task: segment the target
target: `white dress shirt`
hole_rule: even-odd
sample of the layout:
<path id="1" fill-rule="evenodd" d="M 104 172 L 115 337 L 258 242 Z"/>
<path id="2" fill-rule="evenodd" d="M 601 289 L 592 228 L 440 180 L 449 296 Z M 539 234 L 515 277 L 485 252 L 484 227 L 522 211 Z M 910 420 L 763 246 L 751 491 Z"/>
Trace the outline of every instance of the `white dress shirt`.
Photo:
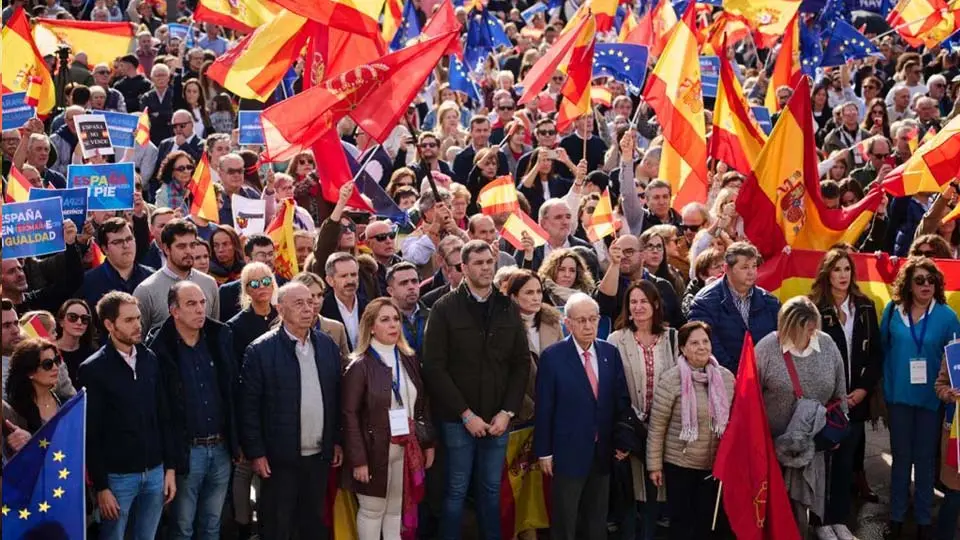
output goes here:
<path id="1" fill-rule="evenodd" d="M 334 295 L 342 319 L 352 347 L 356 345 L 358 341 L 359 327 L 359 302 L 355 296 L 352 310 L 342 303 L 338 297 Z"/>
<path id="2" fill-rule="evenodd" d="M 594 344 L 591 344 L 588 350 L 590 354 L 590 360 L 591 366 L 596 377 L 599 385 L 599 380 L 598 361 L 596 352 Z M 585 350 L 573 339 L 581 364 L 584 364 L 584 354 Z"/>

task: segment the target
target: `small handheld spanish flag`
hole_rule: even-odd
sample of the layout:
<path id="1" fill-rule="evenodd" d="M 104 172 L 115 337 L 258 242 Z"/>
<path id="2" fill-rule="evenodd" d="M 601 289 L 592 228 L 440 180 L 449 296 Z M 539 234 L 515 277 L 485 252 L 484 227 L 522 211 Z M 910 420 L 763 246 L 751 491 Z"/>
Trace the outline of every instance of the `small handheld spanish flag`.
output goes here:
<path id="1" fill-rule="evenodd" d="M 90 242 L 89 246 L 90 260 L 91 269 L 95 269 L 105 262 L 106 259 L 104 254 L 100 248 L 97 242 L 95 240 Z"/>
<path id="2" fill-rule="evenodd" d="M 39 104 L 42 91 L 43 78 L 36 76 L 32 76 L 29 80 L 27 91 L 24 98 L 24 103 L 28 106 L 36 108 Z"/>
<path id="3" fill-rule="evenodd" d="M 219 223 L 219 210 L 217 202 L 217 195 L 214 186 L 208 157 L 205 151 L 194 173 L 189 189 L 192 196 L 190 215 L 201 218 L 214 223 Z"/>
<path id="4" fill-rule="evenodd" d="M 516 212 L 509 215 L 500 233 L 501 237 L 506 240 L 518 250 L 523 250 L 522 236 L 524 232 L 528 233 L 534 241 L 534 246 L 537 247 L 546 243 L 549 235 L 543 228 L 528 215 L 523 212 Z"/>
<path id="5" fill-rule="evenodd" d="M 590 221 L 586 231 L 588 237 L 591 242 L 595 242 L 603 238 L 612 234 L 616 234 L 618 223 L 615 218 L 613 211 L 609 188 L 603 192 L 598 203 L 590 217 Z"/>
<path id="6" fill-rule="evenodd" d="M 150 130 L 149 109 L 145 108 L 140 115 L 138 121 L 135 132 L 135 141 L 138 146 L 146 146 L 150 139 Z"/>
<path id="7" fill-rule="evenodd" d="M 478 195 L 478 202 L 481 207 L 483 214 L 490 215 L 494 215 L 506 212 L 512 212 L 520 210 L 516 187 L 511 176 L 507 175 L 500 177 L 489 183 L 481 189 Z"/>
<path id="8" fill-rule="evenodd" d="M 19 202 L 24 202 L 29 200 L 29 193 L 31 186 L 30 182 L 25 178 L 20 170 L 15 167 L 11 167 L 7 182 L 6 191 L 4 198 L 4 202 L 12 203 Z"/>
<path id="9" fill-rule="evenodd" d="M 22 325 L 22 329 L 29 337 L 38 338 L 54 341 L 49 331 L 47 330 L 39 316 L 33 315 Z"/>

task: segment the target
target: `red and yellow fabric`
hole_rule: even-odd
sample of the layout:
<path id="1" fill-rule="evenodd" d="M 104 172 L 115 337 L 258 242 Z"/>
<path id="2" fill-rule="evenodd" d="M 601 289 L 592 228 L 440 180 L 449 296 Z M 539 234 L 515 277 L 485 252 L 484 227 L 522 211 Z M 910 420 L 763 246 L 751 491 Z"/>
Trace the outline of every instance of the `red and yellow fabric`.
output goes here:
<path id="1" fill-rule="evenodd" d="M 58 47 L 62 45 L 69 46 L 74 55 L 82 52 L 86 54 L 88 65 L 93 66 L 101 63 L 112 65 L 117 58 L 123 56 L 132 50 L 134 38 L 133 26 L 127 22 L 106 22 L 84 21 L 38 18 L 33 31 L 34 38 L 41 53 L 45 55 L 55 54 Z"/>
<path id="2" fill-rule="evenodd" d="M 0 76 L 3 93 L 14 92 L 27 92 L 32 78 L 37 76 L 41 79 L 37 110 L 37 115 L 47 115 L 56 105 L 55 87 L 46 64 L 33 39 L 30 24 L 22 7 L 18 7 L 0 33 L 2 37 L 2 61 L 0 61 Z"/>
<path id="3" fill-rule="evenodd" d="M 441 0 L 434 12 L 428 19 L 421 31 L 421 35 L 419 39 L 423 40 L 453 32 L 460 33 L 463 27 L 457 18 L 454 7 L 451 0 Z M 456 55 L 458 59 L 463 60 L 463 44 L 459 39 L 452 42 L 446 53 Z"/>
<path id="4" fill-rule="evenodd" d="M 488 215 L 494 215 L 507 212 L 515 212 L 520 210 L 516 187 L 511 176 L 507 175 L 497 178 L 483 187 L 478 194 L 477 201 L 481 208 L 482 213 Z"/>
<path id="5" fill-rule="evenodd" d="M 723 10 L 731 14 L 741 16 L 754 32 L 758 47 L 764 48 L 771 47 L 785 34 L 788 26 L 797 13 L 801 4 L 801 0 L 723 0 Z"/>
<path id="6" fill-rule="evenodd" d="M 135 131 L 135 143 L 139 146 L 146 146 L 150 139 L 150 130 L 149 109 L 145 108 L 140 114 Z"/>
<path id="7" fill-rule="evenodd" d="M 106 257 L 99 246 L 96 241 L 91 241 L 89 245 L 90 246 L 89 253 L 91 269 L 98 267 L 106 261 Z"/>
<path id="8" fill-rule="evenodd" d="M 887 21 L 890 26 L 895 29 L 906 42 L 913 47 L 925 46 L 929 48 L 937 45 L 952 34 L 957 27 L 958 21 L 957 12 L 960 8 L 960 2 L 943 0 L 900 0 L 887 16 Z"/>
<path id="9" fill-rule="evenodd" d="M 43 339 L 50 341 L 56 341 L 47 329 L 38 315 L 33 315 L 21 325 L 22 331 L 29 337 Z"/>
<path id="10" fill-rule="evenodd" d="M 534 241 L 534 247 L 544 245 L 547 241 L 548 233 L 525 212 L 515 212 L 510 215 L 504 224 L 500 233 L 501 237 L 506 240 L 517 249 L 523 250 L 522 237 L 524 232 L 528 233 Z"/>
<path id="11" fill-rule="evenodd" d="M 36 76 L 31 76 L 29 82 L 26 94 L 24 98 L 24 102 L 27 106 L 36 108 L 39 105 L 41 96 L 43 91 L 43 78 Z"/>
<path id="12" fill-rule="evenodd" d="M 304 29 L 308 19 L 284 9 L 272 20 L 241 40 L 238 44 L 216 59 L 207 72 L 209 77 L 240 97 L 265 102 L 270 96 L 301 52 L 308 36 Z"/>
<path id="13" fill-rule="evenodd" d="M 751 174 L 767 138 L 747 109 L 741 85 L 733 72 L 732 67 L 725 54 L 720 54 L 720 79 L 717 90 L 713 121 L 713 128 L 710 140 L 710 157 L 725 162 L 733 169 L 745 175 Z"/>
<path id="14" fill-rule="evenodd" d="M 299 272 L 299 268 L 296 256 L 296 249 L 294 241 L 294 227 L 293 223 L 296 205 L 292 198 L 283 200 L 274 218 L 265 230 L 265 234 L 271 238 L 275 246 L 275 270 L 278 277 L 290 279 Z"/>
<path id="15" fill-rule="evenodd" d="M 206 152 L 204 152 L 193 175 L 189 188 L 191 195 L 190 215 L 215 223 L 219 223 L 219 211 L 212 173 Z"/>
<path id="16" fill-rule="evenodd" d="M 617 0 L 588 0 L 586 3 L 596 18 L 596 31 L 601 33 L 606 32 L 614 28 L 614 21 L 619 1 Z"/>
<path id="17" fill-rule="evenodd" d="M 751 34 L 750 28 L 742 17 L 734 15 L 724 11 L 719 13 L 712 23 L 701 31 L 702 41 L 701 55 L 710 55 L 721 56 L 724 48 L 724 42 L 734 44 Z"/>
<path id="18" fill-rule="evenodd" d="M 11 167 L 6 186 L 6 192 L 4 198 L 5 202 L 25 202 L 29 200 L 29 192 L 31 188 L 30 182 L 25 178 L 20 170 L 15 167 Z"/>
<path id="19" fill-rule="evenodd" d="M 567 28 L 546 52 L 540 57 L 521 82 L 524 92 L 520 99 L 518 104 L 523 105 L 537 98 L 540 92 L 557 70 L 568 63 L 571 52 L 588 23 L 590 18 L 576 15 L 568 23 Z M 582 13 L 578 9 L 577 14 Z"/>
<path id="20" fill-rule="evenodd" d="M 252 32 L 271 21 L 280 11 L 279 6 L 269 1 L 253 0 L 199 0 L 193 15 L 194 20 L 198 22 L 207 22 L 246 33 Z"/>
<path id="21" fill-rule="evenodd" d="M 757 247 L 764 258 L 769 259 L 780 253 L 785 246 L 800 249 L 824 250 L 839 242 L 854 243 L 869 223 L 882 198 L 882 193 L 877 184 L 860 202 L 844 209 L 827 209 L 820 194 L 818 167 L 809 82 L 806 77 L 802 77 L 760 154 L 754 171 L 742 185 L 736 204 L 737 210 L 743 220 L 746 235 Z"/>
<path id="22" fill-rule="evenodd" d="M 567 76 L 560 92 L 563 97 L 560 104 L 557 119 L 557 129 L 562 132 L 567 130 L 574 120 L 591 112 L 591 90 L 592 72 L 596 32 L 596 21 L 594 17 L 588 17 L 578 33 L 569 55 L 559 68 Z"/>
<path id="23" fill-rule="evenodd" d="M 883 188 L 892 195 L 898 197 L 907 196 L 922 192 L 941 192 L 943 187 L 960 176 L 960 116 L 954 118 L 938 133 L 921 146 L 908 160 L 889 173 L 883 181 Z"/>
<path id="24" fill-rule="evenodd" d="M 665 49 L 670 38 L 671 33 L 680 21 L 671 2 L 661 1 L 655 9 L 651 11 L 652 19 L 653 40 L 651 45 L 650 54 L 654 57 L 659 58 Z M 696 28 L 695 24 L 690 28 Z M 691 2 L 690 6 L 696 5 Z"/>
<path id="25" fill-rule="evenodd" d="M 348 71 L 358 66 L 373 62 L 388 52 L 387 47 L 382 38 L 378 35 L 372 37 L 348 32 L 312 21 L 307 21 L 304 28 L 308 36 L 305 59 L 305 73 L 309 75 L 309 80 L 304 79 L 304 90 L 317 86 L 327 77 Z"/>
<path id="26" fill-rule="evenodd" d="M 794 88 L 802 74 L 800 55 L 798 16 L 795 16 L 788 26 L 770 77 L 765 98 L 765 105 L 772 115 L 781 109 L 777 96 L 777 89 L 783 86 Z"/>
<path id="27" fill-rule="evenodd" d="M 500 499 L 500 513 L 501 537 L 506 538 L 515 538 L 523 531 L 549 528 L 550 523 L 548 502 L 548 495 L 550 487 L 550 479 L 541 472 L 538 460 L 532 451 L 533 435 L 533 427 L 522 427 L 509 432 L 505 462 L 502 473 Z"/>
<path id="28" fill-rule="evenodd" d="M 630 35 L 639 25 L 639 24 L 632 8 L 627 7 L 626 13 L 623 20 L 618 36 L 617 42 L 622 43 L 627 43 L 627 40 Z"/>
<path id="29" fill-rule="evenodd" d="M 388 43 L 392 42 L 395 35 L 402 23 L 403 16 L 404 0 L 385 0 L 384 7 L 381 32 L 381 36 L 384 41 Z"/>
<path id="30" fill-rule="evenodd" d="M 960 403 L 955 403 L 947 447 L 946 465 L 960 472 Z"/>
<path id="31" fill-rule="evenodd" d="M 591 102 L 594 105 L 599 105 L 607 107 L 611 106 L 613 97 L 611 91 L 602 86 L 593 86 L 590 88 Z"/>
<path id="32" fill-rule="evenodd" d="M 663 130 L 664 142 L 660 159 L 659 178 L 668 179 L 671 183 L 674 208 L 680 208 L 690 202 L 702 202 L 706 200 L 708 186 L 706 160 L 707 156 L 704 109 L 698 52 L 694 3 L 690 3 L 680 23 L 675 26 L 668 44 L 648 78 L 644 97 L 655 112 Z"/>
<path id="33" fill-rule="evenodd" d="M 313 0 L 308 2 L 301 0 L 271 0 L 277 4 L 301 16 L 332 27 L 355 33 L 371 36 L 380 35 L 379 18 L 383 10 L 384 0 Z"/>
<path id="34" fill-rule="evenodd" d="M 593 213 L 590 218 L 586 233 L 591 242 L 595 242 L 607 236 L 616 234 L 617 226 L 617 222 L 614 215 L 609 189 L 604 190 Z"/>

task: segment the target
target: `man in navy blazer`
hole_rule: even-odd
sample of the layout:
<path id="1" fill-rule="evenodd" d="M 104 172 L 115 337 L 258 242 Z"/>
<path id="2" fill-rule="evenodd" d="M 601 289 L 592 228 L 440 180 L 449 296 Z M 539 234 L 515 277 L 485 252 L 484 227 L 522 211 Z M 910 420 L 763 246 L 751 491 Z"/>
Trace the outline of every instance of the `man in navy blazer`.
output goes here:
<path id="1" fill-rule="evenodd" d="M 620 355 L 614 346 L 596 338 L 600 318 L 598 303 L 586 294 L 574 293 L 565 304 L 565 324 L 571 331 L 571 336 L 545 349 L 541 356 L 536 381 L 534 450 L 544 475 L 553 476 L 551 539 L 556 540 L 605 540 L 607 536 L 606 524 L 612 459 L 624 460 L 630 452 L 614 448 L 614 427 L 618 420 L 630 417 L 631 405 Z"/>

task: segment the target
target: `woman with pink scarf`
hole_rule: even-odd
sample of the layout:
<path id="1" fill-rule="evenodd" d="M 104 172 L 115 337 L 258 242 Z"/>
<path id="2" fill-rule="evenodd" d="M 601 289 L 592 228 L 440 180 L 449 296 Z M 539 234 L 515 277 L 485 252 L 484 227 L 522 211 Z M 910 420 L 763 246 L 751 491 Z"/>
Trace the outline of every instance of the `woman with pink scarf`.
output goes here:
<path id="1" fill-rule="evenodd" d="M 685 324 L 678 332 L 678 342 L 682 353 L 677 360 L 677 365 L 664 372 L 656 389 L 649 421 L 646 463 L 651 481 L 659 487 L 666 485 L 668 511 L 670 519 L 670 538 L 674 540 L 693 538 L 703 539 L 722 538 L 726 525 L 721 512 L 715 532 L 711 530 L 719 483 L 711 475 L 719 440 L 727 425 L 735 377 L 712 356 L 710 328 L 706 323 L 696 321 Z"/>

